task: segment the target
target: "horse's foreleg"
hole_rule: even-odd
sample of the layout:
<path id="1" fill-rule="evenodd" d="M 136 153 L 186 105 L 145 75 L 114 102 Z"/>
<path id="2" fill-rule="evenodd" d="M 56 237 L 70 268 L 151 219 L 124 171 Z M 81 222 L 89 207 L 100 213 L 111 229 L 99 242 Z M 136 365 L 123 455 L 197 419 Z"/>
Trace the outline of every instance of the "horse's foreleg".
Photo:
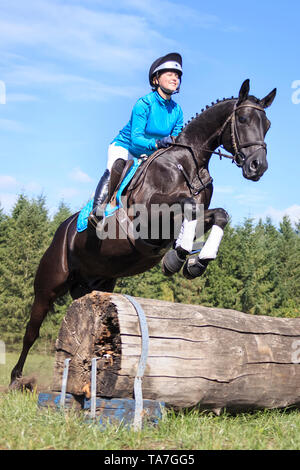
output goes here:
<path id="1" fill-rule="evenodd" d="M 199 254 L 199 255 L 190 257 L 185 264 L 183 273 L 186 278 L 191 279 L 202 275 L 206 269 L 209 262 L 216 258 L 221 241 L 223 237 L 224 229 L 228 221 L 229 217 L 226 211 L 221 208 L 206 210 L 204 216 L 204 233 L 211 229 L 209 236 Z"/>
<path id="2" fill-rule="evenodd" d="M 163 259 L 162 266 L 162 270 L 165 275 L 170 276 L 175 273 L 179 272 L 185 261 L 187 256 L 192 250 L 199 215 L 197 205 L 193 199 L 186 199 L 184 207 L 184 219 L 177 239 L 175 243 L 175 248 L 168 251 Z"/>

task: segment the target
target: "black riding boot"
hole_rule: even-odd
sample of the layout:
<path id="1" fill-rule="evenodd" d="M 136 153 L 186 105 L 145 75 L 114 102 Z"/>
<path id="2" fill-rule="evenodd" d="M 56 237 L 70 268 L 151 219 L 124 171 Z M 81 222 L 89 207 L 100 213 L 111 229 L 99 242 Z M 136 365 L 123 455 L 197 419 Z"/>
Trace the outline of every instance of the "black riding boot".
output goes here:
<path id="1" fill-rule="evenodd" d="M 106 169 L 99 182 L 96 189 L 93 204 L 93 208 L 89 216 L 89 221 L 95 226 L 97 226 L 98 222 L 103 219 L 104 213 L 104 203 L 106 199 L 108 194 L 110 171 Z"/>

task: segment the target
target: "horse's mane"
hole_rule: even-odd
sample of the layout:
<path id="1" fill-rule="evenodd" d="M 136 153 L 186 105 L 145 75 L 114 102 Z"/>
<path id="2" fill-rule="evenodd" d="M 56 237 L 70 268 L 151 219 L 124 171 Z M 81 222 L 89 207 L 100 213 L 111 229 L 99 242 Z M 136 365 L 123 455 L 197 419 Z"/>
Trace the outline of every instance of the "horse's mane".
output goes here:
<path id="1" fill-rule="evenodd" d="M 230 98 L 217 99 L 216 102 L 211 102 L 211 104 L 210 105 L 206 105 L 205 108 L 202 108 L 200 113 L 197 113 L 193 116 L 185 123 L 183 128 L 182 130 L 183 132 L 186 128 L 192 121 L 201 117 L 204 117 L 203 114 L 220 104 L 228 101 L 237 100 L 237 98 L 233 96 Z M 249 95 L 247 99 L 255 103 L 255 104 L 259 104 L 260 100 L 256 97 L 253 95 Z"/>

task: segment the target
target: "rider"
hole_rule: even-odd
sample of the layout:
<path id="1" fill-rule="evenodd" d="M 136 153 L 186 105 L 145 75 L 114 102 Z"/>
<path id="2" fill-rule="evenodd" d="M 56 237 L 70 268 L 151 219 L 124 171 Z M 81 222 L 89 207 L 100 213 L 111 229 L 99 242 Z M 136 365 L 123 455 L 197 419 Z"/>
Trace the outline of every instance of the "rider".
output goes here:
<path id="1" fill-rule="evenodd" d="M 153 62 L 149 71 L 149 83 L 152 88 L 152 92 L 141 98 L 137 101 L 134 107 L 129 121 L 126 126 L 122 129 L 109 146 L 108 155 L 107 167 L 99 182 L 95 192 L 93 208 L 92 212 L 90 216 L 93 220 L 93 215 L 100 212 L 96 210 L 101 208 L 107 196 L 111 168 L 114 162 L 119 158 L 126 160 L 138 157 L 142 154 L 150 155 L 156 150 L 160 148 L 167 148 L 172 142 L 172 137 L 176 137 L 181 131 L 183 126 L 183 115 L 181 107 L 170 97 L 175 93 L 178 93 L 180 88 L 182 73 L 182 58 L 180 54 L 176 53 L 169 53 Z"/>

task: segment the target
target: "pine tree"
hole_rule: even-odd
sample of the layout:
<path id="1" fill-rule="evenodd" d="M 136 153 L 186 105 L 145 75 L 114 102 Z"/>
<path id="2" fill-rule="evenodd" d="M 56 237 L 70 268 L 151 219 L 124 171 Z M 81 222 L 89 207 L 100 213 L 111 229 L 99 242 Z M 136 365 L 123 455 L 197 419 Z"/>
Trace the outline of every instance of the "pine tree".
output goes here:
<path id="1" fill-rule="evenodd" d="M 14 339 L 23 333 L 24 327 L 28 319 L 31 306 L 33 299 L 33 283 L 35 272 L 41 256 L 49 241 L 48 234 L 49 229 L 44 197 L 40 196 L 35 200 L 29 201 L 25 195 L 21 194 L 18 199 L 12 211 L 12 215 L 5 222 L 5 241 L 3 244 L 3 234 L 0 252 L 1 278 L 0 276 L 0 325 L 1 335 L 5 337 L 8 342 L 9 338 Z"/>
<path id="2" fill-rule="evenodd" d="M 54 214 L 53 218 L 50 223 L 50 235 L 52 238 L 54 234 L 58 227 L 67 219 L 72 215 L 72 212 L 68 206 L 62 201 L 61 201 L 58 207 L 58 211 Z"/>
<path id="3" fill-rule="evenodd" d="M 280 224 L 280 236 L 277 244 L 276 257 L 276 268 L 277 275 L 274 283 L 274 287 L 276 294 L 276 300 L 277 314 L 281 316 L 292 316 L 296 317 L 300 315 L 300 311 L 299 307 L 300 303 L 300 239 L 296 226 L 296 230 L 293 229 L 290 219 L 285 216 Z"/>

